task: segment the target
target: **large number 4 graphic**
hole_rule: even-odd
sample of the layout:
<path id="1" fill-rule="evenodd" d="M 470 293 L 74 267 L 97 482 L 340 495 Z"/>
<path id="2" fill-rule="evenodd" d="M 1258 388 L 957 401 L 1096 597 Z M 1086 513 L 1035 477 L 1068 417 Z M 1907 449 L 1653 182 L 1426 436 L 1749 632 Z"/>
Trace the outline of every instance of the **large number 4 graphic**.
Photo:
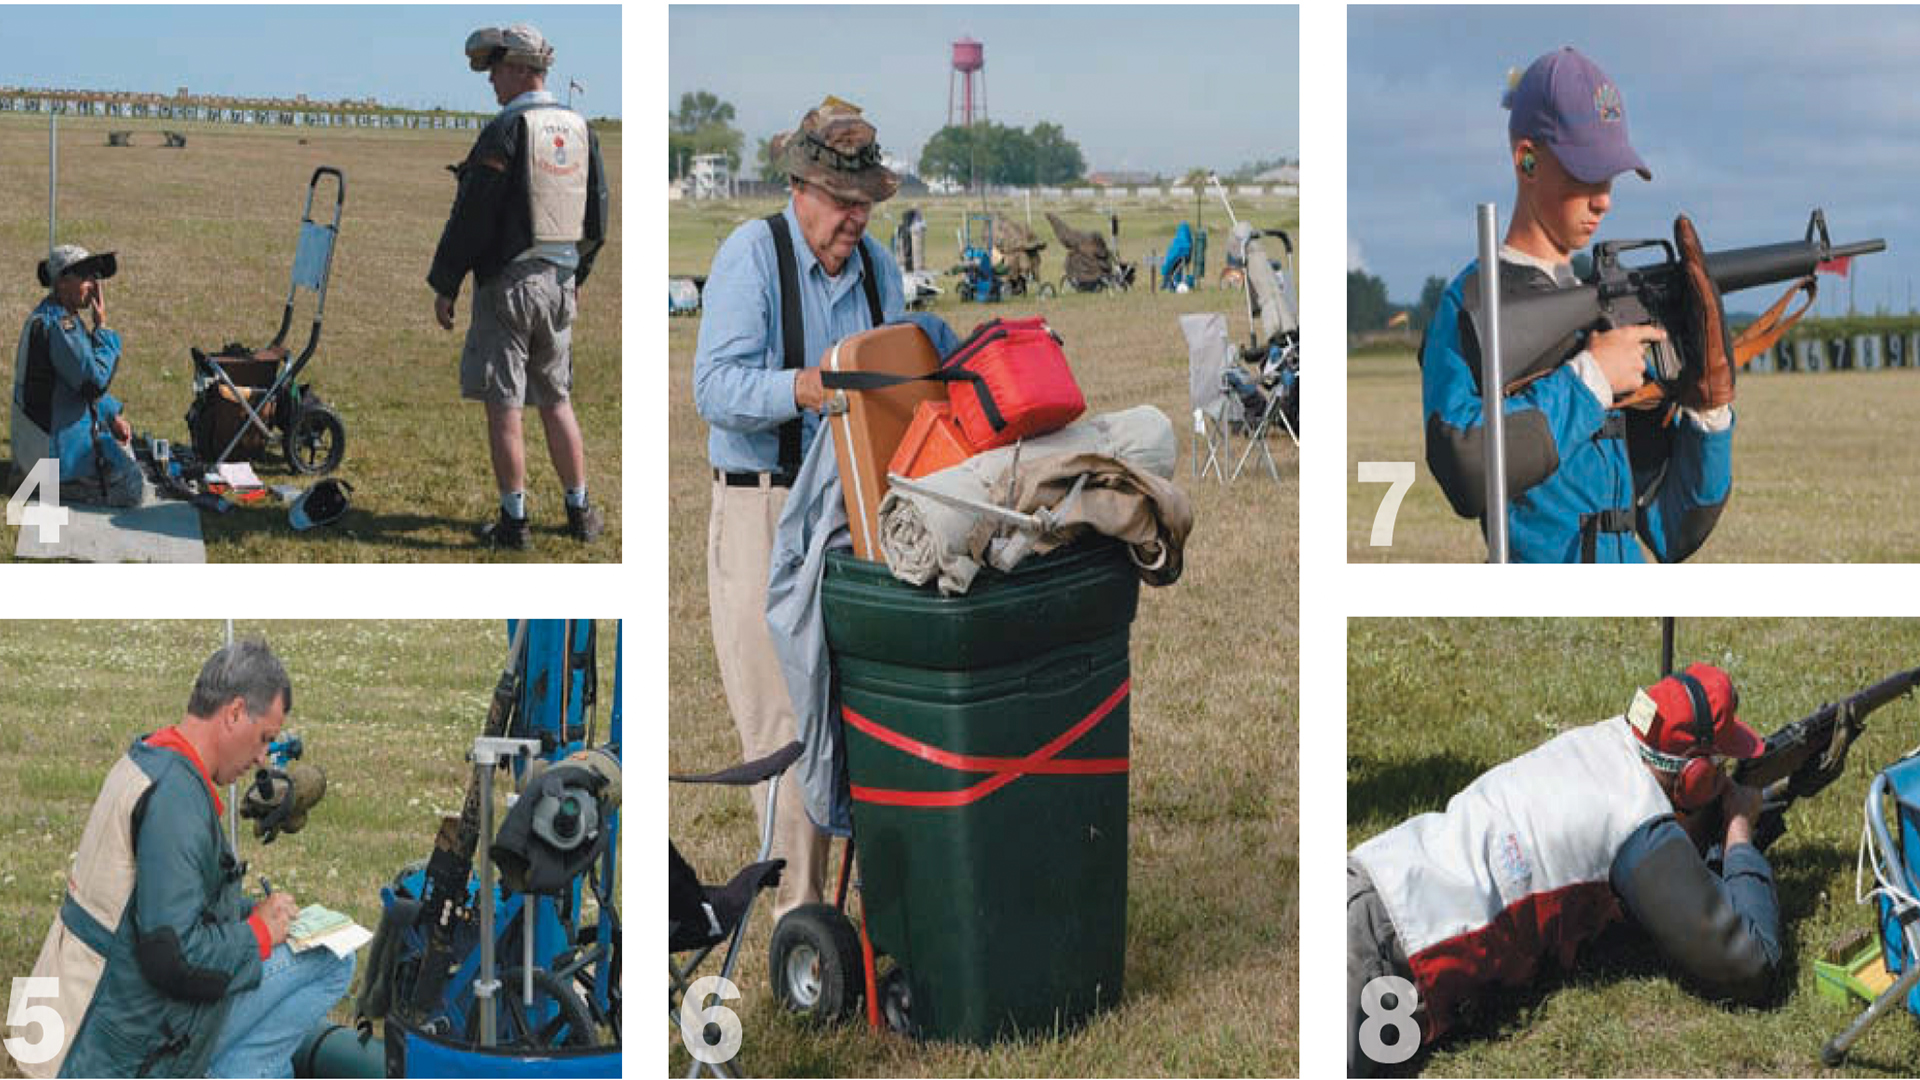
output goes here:
<path id="1" fill-rule="evenodd" d="M 44 544 L 58 544 L 61 529 L 68 523 L 70 511 L 60 505 L 59 496 L 60 489 L 57 459 L 44 458 L 37 461 L 7 503 L 6 520 L 11 527 L 37 529 L 38 542 Z M 30 506 L 26 500 L 36 492 L 40 493 L 37 502 Z"/>

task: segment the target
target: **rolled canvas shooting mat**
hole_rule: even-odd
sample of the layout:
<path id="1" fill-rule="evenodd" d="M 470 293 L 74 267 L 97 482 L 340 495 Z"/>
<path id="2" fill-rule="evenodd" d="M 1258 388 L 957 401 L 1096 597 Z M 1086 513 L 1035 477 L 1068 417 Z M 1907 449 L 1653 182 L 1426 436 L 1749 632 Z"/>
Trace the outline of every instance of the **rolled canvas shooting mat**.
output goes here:
<path id="1" fill-rule="evenodd" d="M 847 403 L 845 411 L 827 417 L 832 434 L 855 554 L 862 559 L 880 561 L 878 516 L 880 504 L 888 490 L 886 469 L 922 401 L 944 401 L 949 393 L 944 382 L 917 381 L 876 390 L 830 392 Z M 852 335 L 835 345 L 820 362 L 825 371 L 882 373 L 891 375 L 922 376 L 938 369 L 940 357 L 925 333 L 911 324 L 896 324 Z"/>

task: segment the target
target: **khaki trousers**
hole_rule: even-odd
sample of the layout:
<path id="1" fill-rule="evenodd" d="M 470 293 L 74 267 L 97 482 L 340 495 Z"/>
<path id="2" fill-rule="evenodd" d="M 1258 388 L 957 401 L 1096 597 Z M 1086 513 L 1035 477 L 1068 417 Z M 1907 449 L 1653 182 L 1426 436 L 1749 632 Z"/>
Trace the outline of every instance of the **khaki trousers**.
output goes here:
<path id="1" fill-rule="evenodd" d="M 708 552 L 708 588 L 713 638 L 724 692 L 741 741 L 743 760 L 753 760 L 775 752 L 796 738 L 795 715 L 766 621 L 767 589 L 775 527 L 788 495 L 787 489 L 768 486 L 731 488 L 716 480 L 712 488 Z M 780 781 L 771 858 L 784 858 L 787 863 L 774 898 L 774 920 L 800 905 L 821 900 L 827 872 L 830 836 L 814 827 L 803 806 L 796 764 Z M 756 817 L 764 836 L 766 784 L 755 785 L 752 796 Z"/>

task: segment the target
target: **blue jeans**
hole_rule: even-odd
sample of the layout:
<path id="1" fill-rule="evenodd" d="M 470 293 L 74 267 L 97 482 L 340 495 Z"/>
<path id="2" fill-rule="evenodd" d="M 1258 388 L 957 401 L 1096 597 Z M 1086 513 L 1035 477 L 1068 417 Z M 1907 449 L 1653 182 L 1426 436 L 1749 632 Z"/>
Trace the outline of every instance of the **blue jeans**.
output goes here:
<path id="1" fill-rule="evenodd" d="M 349 990 L 355 965 L 354 953 L 339 959 L 322 946 L 294 955 L 284 943 L 275 947 L 263 966 L 260 985 L 236 995 L 216 1042 L 209 1068 L 210 1077 L 292 1077 L 292 1055 L 302 1040 Z"/>

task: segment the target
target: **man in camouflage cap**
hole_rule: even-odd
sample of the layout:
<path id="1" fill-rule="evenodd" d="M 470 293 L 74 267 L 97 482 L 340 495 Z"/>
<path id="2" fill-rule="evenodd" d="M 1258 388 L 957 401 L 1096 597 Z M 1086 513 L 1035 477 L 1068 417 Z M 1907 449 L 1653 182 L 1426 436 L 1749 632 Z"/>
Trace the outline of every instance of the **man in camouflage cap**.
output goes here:
<path id="1" fill-rule="evenodd" d="M 904 313 L 900 272 L 884 246 L 864 238 L 873 204 L 895 195 L 900 181 L 882 162 L 874 127 L 854 105 L 830 96 L 769 147 L 790 178 L 793 197 L 782 212 L 739 226 L 718 250 L 706 286 L 694 370 L 695 405 L 710 427 L 708 455 L 714 472 L 709 527 L 708 587 L 712 628 L 723 687 L 748 760 L 770 754 L 795 738 L 795 714 L 767 626 L 767 592 L 775 529 L 806 448 L 821 429 L 819 411 L 827 399 L 816 363 L 835 343 Z M 798 782 L 781 785 L 773 854 L 788 861 L 774 904 L 774 918 L 821 895 L 826 869 L 827 839 L 807 818 Z M 764 812 L 764 792 L 754 798 L 755 811 Z"/>
<path id="2" fill-rule="evenodd" d="M 458 172 L 459 187 L 427 279 L 435 291 L 434 316 L 442 329 L 452 330 L 460 283 L 471 272 L 475 285 L 473 312 L 459 367 L 462 398 L 485 403 L 491 460 L 500 498 L 499 519 L 479 530 L 483 544 L 525 550 L 531 543 L 526 503 L 523 415 L 527 403 L 539 410 L 551 459 L 565 491 L 567 534 L 584 543 L 598 537 L 605 525 L 600 511 L 587 503 L 584 443 L 571 404 L 571 336 L 579 287 L 586 279 L 605 237 L 609 196 L 598 140 L 584 119 L 544 89 L 554 51 L 535 27 L 518 25 L 477 30 L 468 37 L 464 50 L 473 71 L 486 71 L 502 110 L 483 130 Z"/>

